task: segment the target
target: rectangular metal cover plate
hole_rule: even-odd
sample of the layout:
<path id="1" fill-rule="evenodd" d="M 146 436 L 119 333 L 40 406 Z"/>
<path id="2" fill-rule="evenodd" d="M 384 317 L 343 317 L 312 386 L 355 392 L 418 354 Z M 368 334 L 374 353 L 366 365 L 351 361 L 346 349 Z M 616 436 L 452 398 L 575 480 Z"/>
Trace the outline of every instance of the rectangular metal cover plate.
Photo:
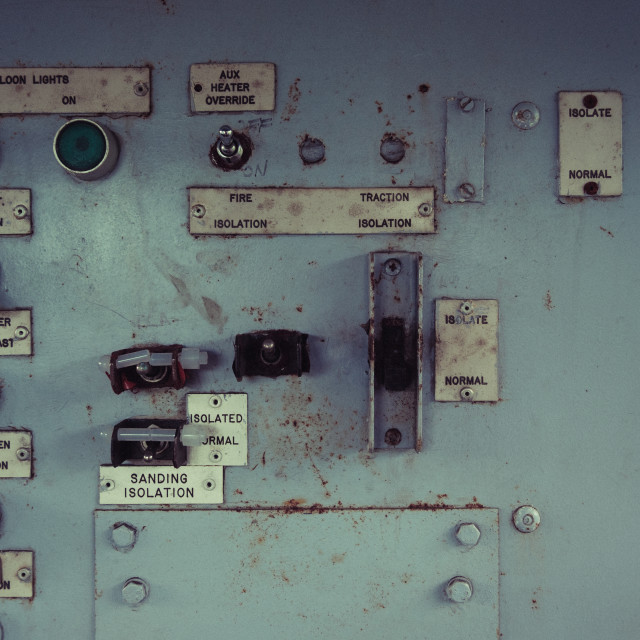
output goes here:
<path id="1" fill-rule="evenodd" d="M 434 233 L 434 189 L 430 187 L 384 188 L 255 188 L 251 189 L 190 187 L 189 191 L 190 233 L 194 235 L 253 235 L 296 234 L 367 234 L 372 233 L 412 234 Z"/>
<path id="2" fill-rule="evenodd" d="M 202 440 L 208 443 L 201 446 L 191 446 L 187 448 L 188 465 L 204 465 L 243 466 L 247 464 L 248 447 L 247 442 L 247 394 L 238 393 L 222 394 L 193 394 L 187 394 L 187 420 L 190 425 L 206 428 L 209 432 Z"/>
<path id="3" fill-rule="evenodd" d="M 498 300 L 470 300 L 438 299 L 436 303 L 436 351 L 435 396 L 436 401 L 497 401 L 499 397 L 497 367 L 498 341 Z"/>
<path id="4" fill-rule="evenodd" d="M 0 190 L 0 235 L 19 236 L 32 234 L 31 209 L 31 193 L 30 189 L 5 188 Z"/>
<path id="5" fill-rule="evenodd" d="M 203 112 L 273 111 L 275 107 L 276 71 L 274 63 L 228 63 L 192 64 L 190 70 L 190 84 L 192 112 Z"/>
<path id="6" fill-rule="evenodd" d="M 486 143 L 485 128 L 485 100 L 466 98 L 447 98 L 447 113 L 445 147 L 445 161 L 446 165 L 444 201 L 451 203 L 474 202 L 484 202 L 484 161 Z"/>
<path id="7" fill-rule="evenodd" d="M 1 573 L 0 588 L 0 598 L 33 598 L 33 587 L 35 571 L 34 568 L 34 551 L 0 551 L 0 565 L 2 569 Z M 24 569 L 29 573 L 21 573 Z"/>
<path id="8" fill-rule="evenodd" d="M 13 310 L 0 310 L 0 356 L 28 355 L 32 355 L 32 334 L 31 309 L 15 309 Z"/>
<path id="9" fill-rule="evenodd" d="M 196 504 L 219 504 L 223 502 L 223 467 L 211 466 L 183 466 L 177 469 L 170 465 L 125 465 L 118 467 L 103 464 L 100 469 L 99 504 L 104 505 L 149 504 L 157 505 Z"/>
<path id="10" fill-rule="evenodd" d="M 559 121 L 559 196 L 618 196 L 622 194 L 622 94 L 614 91 L 587 92 L 559 92 L 558 97 Z"/>
<path id="11" fill-rule="evenodd" d="M 31 477 L 32 471 L 32 435 L 30 431 L 24 430 L 16 430 L 6 431 L 0 431 L 0 478 L 27 478 Z"/>
<path id="12" fill-rule="evenodd" d="M 107 114 L 111 113 L 140 115 L 150 113 L 150 67 L 61 67 L 35 68 L 0 68 L 0 114 Z"/>
<path id="13" fill-rule="evenodd" d="M 366 638 L 370 640 L 425 637 L 425 629 L 447 629 L 447 640 L 496 638 L 499 620 L 498 509 L 424 509 L 323 510 L 311 513 L 276 510 L 126 511 L 126 521 L 138 529 L 138 543 L 125 554 L 116 551 L 110 541 L 111 526 L 124 518 L 121 511 L 95 511 L 95 604 L 96 640 L 121 640 L 123 629 L 132 638 L 185 638 L 185 624 L 190 638 L 209 638 L 215 626 L 215 637 L 328 639 L 333 638 Z M 150 588 L 147 600 L 139 607 L 128 607 L 122 603 L 121 586 L 131 575 L 146 579 Z M 473 583 L 473 598 L 461 605 L 447 601 L 442 590 L 449 579 L 462 574 Z M 455 528 L 462 522 L 474 522 L 482 532 L 477 546 L 467 550 L 455 541 Z"/>

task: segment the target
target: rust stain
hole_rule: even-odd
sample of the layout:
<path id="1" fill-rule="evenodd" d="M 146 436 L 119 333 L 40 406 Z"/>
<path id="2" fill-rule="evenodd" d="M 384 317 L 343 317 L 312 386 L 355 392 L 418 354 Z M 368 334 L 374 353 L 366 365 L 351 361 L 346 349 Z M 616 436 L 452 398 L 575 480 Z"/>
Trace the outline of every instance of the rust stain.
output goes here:
<path id="1" fill-rule="evenodd" d="M 206 296 L 202 296 L 202 300 L 206 314 L 205 318 L 213 325 L 218 327 L 218 332 L 222 333 L 225 324 L 228 319 L 223 313 L 222 309 L 217 302 Z"/>
<path id="2" fill-rule="evenodd" d="M 607 229 L 601 226 L 600 225 L 600 230 L 608 234 L 611 238 L 615 237 L 613 233 Z"/>
<path id="3" fill-rule="evenodd" d="M 289 87 L 288 96 L 289 100 L 283 111 L 281 118 L 283 122 L 289 121 L 293 115 L 297 112 L 298 104 L 301 94 L 298 84 L 301 78 L 297 78 Z"/>
<path id="4" fill-rule="evenodd" d="M 430 85 L 426 83 L 423 83 L 419 85 L 418 90 L 420 93 L 425 94 L 430 90 Z"/>
<path id="5" fill-rule="evenodd" d="M 546 294 L 544 298 L 544 305 L 546 309 L 550 311 L 551 309 L 555 307 L 556 306 L 552 304 L 552 299 L 551 297 L 550 290 L 547 290 Z"/>
<path id="6" fill-rule="evenodd" d="M 303 310 L 303 305 L 297 305 L 296 308 L 297 311 L 301 313 Z"/>
<path id="7" fill-rule="evenodd" d="M 375 101 L 375 103 L 377 106 L 377 111 L 378 113 L 382 113 L 383 110 L 382 105 L 383 103 L 379 101 Z"/>

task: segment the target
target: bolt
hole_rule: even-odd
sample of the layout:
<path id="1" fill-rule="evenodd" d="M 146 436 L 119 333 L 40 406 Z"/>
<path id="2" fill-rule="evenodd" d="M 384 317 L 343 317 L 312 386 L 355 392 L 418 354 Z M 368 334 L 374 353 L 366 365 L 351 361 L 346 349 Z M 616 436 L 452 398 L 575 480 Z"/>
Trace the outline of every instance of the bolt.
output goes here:
<path id="1" fill-rule="evenodd" d="M 474 198 L 476 194 L 476 191 L 474 185 L 470 183 L 462 183 L 458 188 L 458 193 L 459 197 L 463 200 L 470 200 Z"/>
<path id="2" fill-rule="evenodd" d="M 123 584 L 122 591 L 122 595 L 124 602 L 130 606 L 136 606 L 142 604 L 148 597 L 150 589 L 148 583 L 144 580 L 138 577 L 134 577 L 129 579 Z"/>
<path id="3" fill-rule="evenodd" d="M 14 211 L 14 217 L 17 219 L 23 219 L 27 217 L 29 213 L 29 209 L 24 205 L 18 205 L 14 208 L 13 213 Z"/>
<path id="4" fill-rule="evenodd" d="M 26 461 L 30 459 L 31 455 L 30 450 L 27 448 L 19 448 L 16 452 L 16 456 L 19 461 Z"/>
<path id="5" fill-rule="evenodd" d="M 534 531 L 539 527 L 541 519 L 538 510 L 529 505 L 524 505 L 515 510 L 513 514 L 513 523 L 517 530 L 523 533 L 529 533 Z"/>
<path id="6" fill-rule="evenodd" d="M 528 102 L 521 102 L 514 107 L 511 114 L 512 120 L 516 127 L 522 130 L 528 130 L 534 128 L 539 123 L 540 117 L 540 113 L 538 108 L 534 103 Z"/>
<path id="7" fill-rule="evenodd" d="M 191 214 L 195 217 L 200 218 L 204 217 L 204 216 L 206 212 L 206 208 L 203 206 L 205 205 L 197 204 L 191 207 Z"/>
<path id="8" fill-rule="evenodd" d="M 472 112 L 475 106 L 475 103 L 473 99 L 469 97 L 464 97 L 459 100 L 459 105 L 462 111 L 467 113 Z"/>
<path id="9" fill-rule="evenodd" d="M 456 530 L 456 538 L 460 544 L 469 547 L 475 546 L 479 541 L 481 533 L 477 525 L 473 523 L 461 523 Z"/>
<path id="10" fill-rule="evenodd" d="M 384 263 L 384 270 L 387 275 L 392 276 L 396 276 L 402 271 L 402 266 L 401 262 L 397 259 L 391 258 Z"/>
<path id="11" fill-rule="evenodd" d="M 468 387 L 465 387 L 460 390 L 460 396 L 463 401 L 472 401 L 472 400 L 474 396 L 474 390 Z"/>
<path id="12" fill-rule="evenodd" d="M 147 84 L 139 81 L 134 84 L 134 92 L 137 96 L 141 97 L 147 95 L 149 88 Z"/>
<path id="13" fill-rule="evenodd" d="M 126 522 L 119 522 L 114 524 L 111 530 L 111 541 L 114 548 L 119 551 L 125 552 L 130 550 L 134 547 L 137 540 L 138 531 L 136 527 Z"/>
<path id="14" fill-rule="evenodd" d="M 19 569 L 17 573 L 18 579 L 22 582 L 30 582 L 32 577 L 32 573 L 31 569 L 27 567 L 22 567 L 24 568 Z"/>
<path id="15" fill-rule="evenodd" d="M 473 591 L 472 583 L 468 578 L 461 576 L 455 576 L 449 580 L 445 588 L 445 594 L 450 601 L 456 603 L 463 603 L 467 601 L 472 597 Z"/>
<path id="16" fill-rule="evenodd" d="M 14 336 L 16 340 L 22 340 L 28 337 L 30 333 L 29 329 L 27 327 L 23 326 L 19 326 L 15 329 L 14 334 Z"/>
<path id="17" fill-rule="evenodd" d="M 433 211 L 433 208 L 431 204 L 427 203 L 423 203 L 418 207 L 418 211 L 419 215 L 424 216 L 426 217 L 431 215 Z"/>

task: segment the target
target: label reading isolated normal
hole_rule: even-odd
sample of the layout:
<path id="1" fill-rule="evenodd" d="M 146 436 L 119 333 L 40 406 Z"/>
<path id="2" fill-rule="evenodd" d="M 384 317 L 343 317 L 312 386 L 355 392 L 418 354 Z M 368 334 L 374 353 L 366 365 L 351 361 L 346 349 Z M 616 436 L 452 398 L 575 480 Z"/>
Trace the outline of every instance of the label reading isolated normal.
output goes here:
<path id="1" fill-rule="evenodd" d="M 28 355 L 32 355 L 32 334 L 31 309 L 0 310 L 0 356 Z"/>
<path id="2" fill-rule="evenodd" d="M 187 394 L 187 424 L 184 428 L 185 432 L 191 430 L 202 431 L 202 446 L 188 446 L 188 465 L 207 465 L 242 466 L 246 465 L 248 452 L 247 439 L 247 394 L 241 393 L 217 394 L 193 394 Z"/>
<path id="3" fill-rule="evenodd" d="M 385 188 L 212 188 L 190 187 L 189 192 L 190 216 L 190 233 L 194 235 L 263 235 L 286 234 L 418 234 L 435 233 L 434 212 L 434 189 L 429 187 Z"/>
<path id="4" fill-rule="evenodd" d="M 28 189 L 23 189 L 6 188 L 0 190 L 0 235 L 15 236 L 20 236 L 32 234 L 31 209 L 31 191 Z"/>
<path id="5" fill-rule="evenodd" d="M 183 466 L 177 469 L 170 465 L 125 465 L 118 467 L 103 464 L 100 468 L 99 503 L 115 505 L 132 504 L 219 504 L 223 502 L 223 467 L 205 466 Z"/>
<path id="6" fill-rule="evenodd" d="M 614 91 L 590 92 L 559 92 L 558 97 L 559 119 L 559 196 L 618 196 L 622 194 L 622 94 Z"/>
<path id="7" fill-rule="evenodd" d="M 3 431 L 0 431 L 0 478 L 27 478 L 31 477 L 32 471 L 31 463 L 32 457 L 32 435 L 30 431 L 22 430 Z"/>
<path id="8" fill-rule="evenodd" d="M 435 396 L 436 401 L 499 401 L 497 371 L 498 337 L 498 300 L 466 300 L 438 299 L 436 303 L 436 351 Z"/>
<path id="9" fill-rule="evenodd" d="M 276 69 L 273 63 L 231 63 L 192 64 L 190 70 L 190 83 L 192 107 L 192 112 L 274 111 L 275 105 Z"/>
<path id="10" fill-rule="evenodd" d="M 2 569 L 0 580 L 0 598 L 33 598 L 33 585 L 35 577 L 34 556 L 34 551 L 0 551 L 0 565 Z"/>
<path id="11" fill-rule="evenodd" d="M 52 68 L 0 68 L 0 114 L 107 114 L 111 113 L 140 115 L 150 113 L 150 67 L 56 67 Z"/>

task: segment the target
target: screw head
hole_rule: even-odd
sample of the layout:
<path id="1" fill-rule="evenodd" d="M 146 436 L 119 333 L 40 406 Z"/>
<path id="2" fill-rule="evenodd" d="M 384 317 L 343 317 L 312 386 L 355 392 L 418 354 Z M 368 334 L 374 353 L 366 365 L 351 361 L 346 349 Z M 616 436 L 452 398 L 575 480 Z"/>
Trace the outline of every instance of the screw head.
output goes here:
<path id="1" fill-rule="evenodd" d="M 27 217 L 29 213 L 29 209 L 24 205 L 18 205 L 13 209 L 14 217 L 17 219 L 23 219 Z"/>
<path id="2" fill-rule="evenodd" d="M 206 212 L 206 208 L 201 204 L 197 204 L 192 206 L 191 211 L 192 216 L 196 217 L 197 218 L 203 218 Z"/>
<path id="3" fill-rule="evenodd" d="M 18 570 L 17 575 L 18 579 L 22 582 L 30 582 L 32 578 L 32 570 L 28 567 L 23 567 Z"/>
<path id="4" fill-rule="evenodd" d="M 529 533 L 535 531 L 539 526 L 541 521 L 540 514 L 533 506 L 527 505 L 523 505 L 514 511 L 513 516 L 513 523 L 517 530 L 523 533 Z"/>
<path id="5" fill-rule="evenodd" d="M 134 84 L 134 94 L 140 97 L 147 95 L 149 91 L 149 89 L 148 84 L 139 81 Z"/>
<path id="6" fill-rule="evenodd" d="M 521 130 L 529 130 L 535 127 L 539 123 L 540 117 L 540 113 L 538 108 L 534 103 L 528 102 L 520 102 L 513 108 L 511 116 L 513 124 Z"/>
<path id="7" fill-rule="evenodd" d="M 473 111 L 475 104 L 474 100 L 470 97 L 464 97 L 459 100 L 459 105 L 462 111 L 467 113 Z"/>
<path id="8" fill-rule="evenodd" d="M 16 452 L 16 456 L 19 461 L 25 461 L 29 460 L 31 456 L 31 451 L 27 448 L 19 448 Z"/>
<path id="9" fill-rule="evenodd" d="M 445 587 L 445 594 L 450 601 L 456 603 L 463 603 L 469 600 L 473 594 L 473 587 L 471 582 L 468 578 L 461 576 L 456 576 L 451 578 Z"/>
<path id="10" fill-rule="evenodd" d="M 420 216 L 422 216 L 427 217 L 431 215 L 433 211 L 433 206 L 429 203 L 422 203 L 418 208 L 418 212 Z"/>
<path id="11" fill-rule="evenodd" d="M 149 586 L 147 582 L 140 578 L 134 577 L 129 579 L 123 584 L 122 593 L 123 601 L 130 606 L 136 606 L 141 604 L 148 598 L 149 592 Z"/>
<path id="12" fill-rule="evenodd" d="M 119 551 L 124 552 L 131 550 L 135 545 L 137 541 L 138 531 L 136 527 L 129 523 L 123 522 L 119 522 L 114 524 L 111 530 L 111 541 L 114 548 Z"/>
<path id="13" fill-rule="evenodd" d="M 402 268 L 402 264 L 399 259 L 391 258 L 384 263 L 383 268 L 384 266 L 384 271 L 387 275 L 392 276 L 396 276 L 401 272 Z"/>
<path id="14" fill-rule="evenodd" d="M 475 394 L 474 390 L 468 387 L 465 387 L 460 390 L 460 396 L 463 401 L 467 401 L 468 402 L 472 401 Z"/>
<path id="15" fill-rule="evenodd" d="M 459 197 L 463 200 L 470 200 L 474 198 L 476 194 L 476 191 L 474 185 L 470 183 L 462 183 L 458 188 L 458 193 Z"/>
<path id="16" fill-rule="evenodd" d="M 476 546 L 480 538 L 481 533 L 478 527 L 475 523 L 463 523 L 458 526 L 455 534 L 458 541 L 461 545 L 468 547 Z"/>

